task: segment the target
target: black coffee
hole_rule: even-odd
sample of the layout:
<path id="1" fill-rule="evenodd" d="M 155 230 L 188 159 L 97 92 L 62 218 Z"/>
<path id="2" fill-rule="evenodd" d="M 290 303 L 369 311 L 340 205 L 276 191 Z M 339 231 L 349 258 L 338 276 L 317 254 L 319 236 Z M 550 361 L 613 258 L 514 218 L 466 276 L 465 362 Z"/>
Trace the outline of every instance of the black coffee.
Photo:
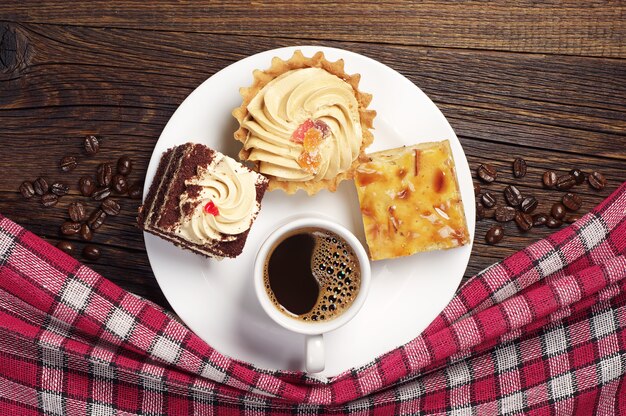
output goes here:
<path id="1" fill-rule="evenodd" d="M 358 293 L 361 281 L 358 259 L 350 246 L 339 236 L 329 231 L 315 228 L 297 230 L 285 238 L 274 247 L 265 263 L 264 274 L 264 282 L 267 293 L 277 308 L 290 317 L 304 321 L 328 321 L 340 315 L 352 304 Z"/>

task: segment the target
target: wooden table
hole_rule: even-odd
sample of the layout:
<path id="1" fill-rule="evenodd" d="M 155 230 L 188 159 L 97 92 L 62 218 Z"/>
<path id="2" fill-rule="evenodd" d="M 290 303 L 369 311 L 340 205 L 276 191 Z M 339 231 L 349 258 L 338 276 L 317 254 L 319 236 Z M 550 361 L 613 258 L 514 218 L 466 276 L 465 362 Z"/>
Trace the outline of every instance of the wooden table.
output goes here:
<path id="1" fill-rule="evenodd" d="M 621 1 L 543 2 L 520 0 L 503 4 L 475 1 L 411 3 L 382 1 L 342 2 L 339 7 L 295 0 L 275 2 L 209 2 L 171 5 L 159 0 L 145 2 L 141 0 L 72 2 L 8 0 L 0 3 L 0 212 L 53 243 L 59 241 L 59 226 L 67 215 L 67 204 L 79 199 L 76 182 L 81 175 L 92 174 L 99 162 L 114 161 L 121 155 L 130 155 L 135 162 L 132 180 L 142 181 L 156 140 L 174 110 L 197 85 L 220 69 L 251 54 L 282 46 L 312 44 L 344 48 L 374 58 L 407 76 L 439 106 L 459 136 L 473 170 L 481 163 L 490 162 L 501 171 L 496 183 L 486 187 L 496 192 L 500 201 L 505 184 L 518 183 L 522 193 L 535 196 L 541 201 L 538 211 L 545 211 L 564 194 L 543 189 L 539 178 L 546 168 L 565 172 L 576 167 L 588 172 L 598 170 L 606 175 L 609 185 L 599 193 L 585 184 L 576 188 L 584 199 L 583 210 L 591 209 L 626 179 L 626 7 Z M 141 232 L 134 226 L 137 201 L 122 196 L 123 213 L 107 222 L 93 240 L 104 254 L 92 267 L 121 286 L 167 307 L 150 269 Z M 552 232 L 542 227 L 523 234 L 507 222 L 505 240 L 497 246 L 485 245 L 484 236 L 492 221 L 478 222 L 475 242 L 466 277 Z M 21 182 L 42 176 L 71 183 L 72 191 L 56 207 L 44 208 L 34 200 L 24 200 L 17 191 Z M 102 152 L 90 158 L 80 151 L 84 135 L 95 134 L 103 139 Z M 521 180 L 513 180 L 510 163 L 518 155 L 528 160 L 528 175 Z M 63 155 L 79 155 L 79 167 L 71 173 L 61 173 L 56 164 Z"/>

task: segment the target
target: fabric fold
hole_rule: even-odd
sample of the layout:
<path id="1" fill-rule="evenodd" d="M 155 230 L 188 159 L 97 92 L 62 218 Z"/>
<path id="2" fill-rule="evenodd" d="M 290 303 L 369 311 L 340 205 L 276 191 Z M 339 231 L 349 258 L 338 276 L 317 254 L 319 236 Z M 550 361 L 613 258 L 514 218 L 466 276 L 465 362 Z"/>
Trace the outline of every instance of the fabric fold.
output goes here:
<path id="1" fill-rule="evenodd" d="M 579 221 L 492 266 L 470 279 L 426 330 L 411 341 L 375 359 L 370 363 L 329 379 L 318 379 L 302 373 L 263 370 L 220 354 L 159 307 L 124 290 L 6 218 L 0 216 L 0 412 L 66 414 L 214 414 L 219 413 L 338 414 L 626 414 L 626 221 L 626 183 Z"/>

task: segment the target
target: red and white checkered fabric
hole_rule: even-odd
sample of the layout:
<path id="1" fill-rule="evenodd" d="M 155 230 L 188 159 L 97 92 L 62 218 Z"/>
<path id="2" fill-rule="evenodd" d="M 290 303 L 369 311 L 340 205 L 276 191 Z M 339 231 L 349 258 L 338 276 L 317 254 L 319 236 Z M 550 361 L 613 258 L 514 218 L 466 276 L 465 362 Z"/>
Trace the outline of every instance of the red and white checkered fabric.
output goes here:
<path id="1" fill-rule="evenodd" d="M 6 218 L 0 217 L 0 415 L 140 414 L 145 415 L 204 414 L 349 414 L 353 415 L 428 414 L 473 415 L 510 414 L 552 415 L 556 414 L 613 415 L 626 413 L 626 183 L 615 193 L 578 222 L 496 264 L 471 279 L 421 336 L 363 366 L 322 382 L 300 373 L 267 372 L 222 355 L 155 305 L 125 291 Z"/>

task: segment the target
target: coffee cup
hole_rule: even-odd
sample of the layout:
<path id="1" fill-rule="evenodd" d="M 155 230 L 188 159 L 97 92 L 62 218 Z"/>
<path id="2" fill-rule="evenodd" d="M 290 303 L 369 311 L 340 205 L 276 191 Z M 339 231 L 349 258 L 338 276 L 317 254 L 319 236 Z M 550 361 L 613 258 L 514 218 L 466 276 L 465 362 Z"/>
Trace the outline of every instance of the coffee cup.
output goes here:
<path id="1" fill-rule="evenodd" d="M 312 373 L 323 371 L 325 362 L 323 334 L 335 330 L 349 322 L 359 311 L 366 299 L 370 284 L 371 274 L 369 259 L 364 248 L 357 238 L 346 228 L 328 219 L 313 217 L 306 217 L 289 221 L 272 232 L 262 244 L 257 254 L 254 266 L 254 283 L 256 295 L 263 309 L 274 322 L 287 329 L 305 335 L 305 367 L 307 372 Z"/>

